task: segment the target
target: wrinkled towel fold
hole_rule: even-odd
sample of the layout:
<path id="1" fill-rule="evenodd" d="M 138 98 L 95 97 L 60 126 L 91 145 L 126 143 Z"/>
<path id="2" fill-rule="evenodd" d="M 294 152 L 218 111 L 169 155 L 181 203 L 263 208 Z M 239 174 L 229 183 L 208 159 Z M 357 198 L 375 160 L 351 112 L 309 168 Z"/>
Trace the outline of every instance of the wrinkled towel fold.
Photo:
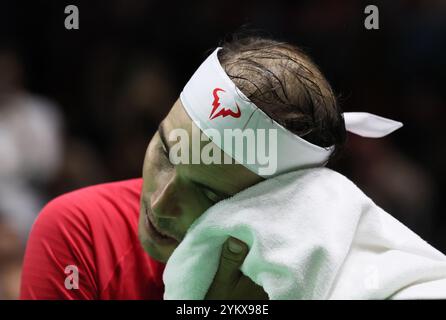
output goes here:
<path id="1" fill-rule="evenodd" d="M 262 286 L 271 299 L 373 299 L 446 298 L 446 256 L 441 253 L 379 207 L 349 180 L 341 174 L 326 168 L 318 168 L 296 171 L 263 181 L 211 207 L 190 227 L 184 239 L 169 259 L 163 276 L 165 284 L 165 299 L 203 299 L 212 281 L 217 269 L 223 244 L 228 237 L 233 236 L 245 242 L 251 248 L 242 266 L 242 272 L 256 283 Z"/>

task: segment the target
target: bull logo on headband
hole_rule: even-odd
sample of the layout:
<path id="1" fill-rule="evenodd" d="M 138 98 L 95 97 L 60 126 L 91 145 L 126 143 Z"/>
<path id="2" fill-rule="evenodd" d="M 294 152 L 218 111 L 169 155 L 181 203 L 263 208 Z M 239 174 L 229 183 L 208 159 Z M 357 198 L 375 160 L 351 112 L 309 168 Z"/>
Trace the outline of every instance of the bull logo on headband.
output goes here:
<path id="1" fill-rule="evenodd" d="M 212 104 L 213 108 L 210 114 L 209 119 L 212 120 L 217 117 L 221 116 L 222 117 L 230 116 L 235 118 L 239 118 L 241 116 L 241 112 L 239 107 L 237 103 L 235 102 L 236 108 L 237 106 L 237 110 L 236 112 L 221 105 L 220 100 L 220 98 L 218 94 L 220 92 L 224 92 L 226 91 L 220 88 L 215 88 L 213 91 L 213 95 L 214 99 Z"/>

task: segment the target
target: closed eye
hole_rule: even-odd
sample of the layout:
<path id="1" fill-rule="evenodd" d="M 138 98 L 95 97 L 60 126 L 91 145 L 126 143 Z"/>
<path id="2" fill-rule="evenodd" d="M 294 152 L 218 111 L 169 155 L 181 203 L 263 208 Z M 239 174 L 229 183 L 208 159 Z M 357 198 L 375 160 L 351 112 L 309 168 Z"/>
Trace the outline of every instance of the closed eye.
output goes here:
<path id="1" fill-rule="evenodd" d="M 205 196 L 210 200 L 215 203 L 220 201 L 230 196 L 222 192 L 216 191 L 201 183 L 196 181 L 193 182 L 202 190 L 202 191 Z"/>
<path id="2" fill-rule="evenodd" d="M 222 197 L 217 194 L 211 190 L 206 188 L 202 190 L 204 191 L 203 192 L 208 199 L 215 203 L 220 202 L 218 201 L 222 200 Z"/>

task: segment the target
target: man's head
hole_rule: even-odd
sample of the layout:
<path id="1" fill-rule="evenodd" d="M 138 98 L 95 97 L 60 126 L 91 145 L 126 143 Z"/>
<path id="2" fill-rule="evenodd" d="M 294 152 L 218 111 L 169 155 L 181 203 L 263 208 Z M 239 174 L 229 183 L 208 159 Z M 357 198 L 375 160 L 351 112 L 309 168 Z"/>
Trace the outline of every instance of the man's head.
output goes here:
<path id="1" fill-rule="evenodd" d="M 346 134 L 344 121 L 330 86 L 318 69 L 304 53 L 296 47 L 277 41 L 255 38 L 248 38 L 225 44 L 219 52 L 219 61 L 233 82 L 252 102 L 270 117 L 290 131 L 310 142 L 322 147 L 335 146 L 335 150 L 344 143 Z M 179 243 L 191 224 L 210 207 L 220 200 L 227 198 L 259 182 L 264 179 L 240 164 L 172 164 L 169 160 L 169 149 L 173 144 L 168 138 L 172 130 L 183 129 L 191 136 L 194 129 L 199 130 L 189 116 L 180 100 L 177 100 L 149 144 L 144 162 L 139 231 L 141 241 L 145 250 L 155 259 L 165 262 Z M 201 149 L 214 142 L 200 142 Z M 160 231 L 167 236 L 160 235 Z"/>

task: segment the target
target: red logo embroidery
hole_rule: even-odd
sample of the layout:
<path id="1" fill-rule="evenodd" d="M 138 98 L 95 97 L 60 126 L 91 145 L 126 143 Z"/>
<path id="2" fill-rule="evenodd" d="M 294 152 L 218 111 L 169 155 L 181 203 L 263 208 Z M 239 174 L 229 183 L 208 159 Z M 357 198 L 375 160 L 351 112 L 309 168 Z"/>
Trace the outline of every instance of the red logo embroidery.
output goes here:
<path id="1" fill-rule="evenodd" d="M 241 114 L 240 108 L 239 107 L 237 103 L 236 102 L 237 112 L 235 112 L 222 106 L 220 109 L 218 108 L 221 104 L 220 103 L 220 98 L 217 93 L 221 91 L 224 92 L 226 91 L 220 88 L 216 88 L 213 90 L 213 94 L 214 100 L 212 104 L 213 108 L 210 114 L 209 119 L 211 120 L 219 116 L 225 117 L 227 116 L 231 116 L 235 118 L 239 118 Z"/>

